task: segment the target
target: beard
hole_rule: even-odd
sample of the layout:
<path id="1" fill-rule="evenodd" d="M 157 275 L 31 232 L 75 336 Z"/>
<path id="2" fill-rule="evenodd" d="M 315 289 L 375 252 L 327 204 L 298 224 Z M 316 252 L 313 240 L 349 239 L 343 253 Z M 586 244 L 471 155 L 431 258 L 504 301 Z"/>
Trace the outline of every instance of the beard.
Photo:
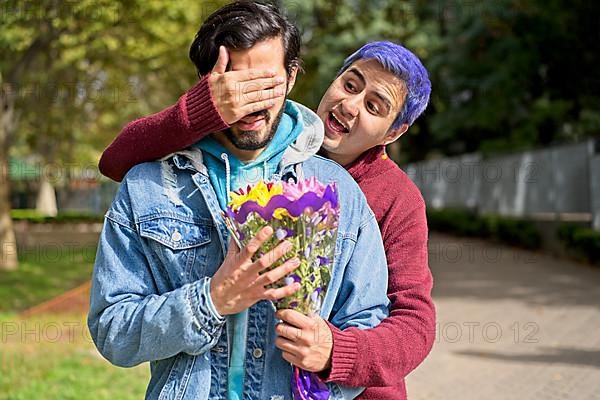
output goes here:
<path id="1" fill-rule="evenodd" d="M 284 104 L 274 119 L 269 129 L 269 133 L 261 141 L 261 135 L 260 131 L 251 130 L 249 131 L 240 131 L 236 135 L 231 128 L 224 130 L 225 135 L 235 147 L 241 150 L 257 150 L 265 148 L 272 140 L 278 128 L 279 123 L 284 112 L 285 104 Z M 249 115 L 252 116 L 263 116 L 265 119 L 265 125 L 269 126 L 271 115 L 267 110 L 263 110 Z"/>

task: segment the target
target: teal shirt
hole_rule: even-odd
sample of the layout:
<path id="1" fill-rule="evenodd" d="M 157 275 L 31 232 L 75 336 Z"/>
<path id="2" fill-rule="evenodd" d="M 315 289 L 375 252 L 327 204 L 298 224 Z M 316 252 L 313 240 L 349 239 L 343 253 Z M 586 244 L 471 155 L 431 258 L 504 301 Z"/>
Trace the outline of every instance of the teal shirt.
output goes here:
<path id="1" fill-rule="evenodd" d="M 228 202 L 227 186 L 234 191 L 256 183 L 261 179 L 270 180 L 283 156 L 285 151 L 298 137 L 303 129 L 303 123 L 300 111 L 293 103 L 286 101 L 285 109 L 273 139 L 264 151 L 253 161 L 246 163 L 239 160 L 219 143 L 210 137 L 204 139 L 194 145 L 202 150 L 204 161 L 208 168 L 209 178 L 218 198 L 220 206 L 224 210 Z M 247 329 L 248 309 L 229 317 L 229 322 L 233 324 L 233 334 L 228 379 L 229 400 L 241 400 L 243 391 L 244 369 Z M 223 153 L 227 155 L 227 159 L 230 166 L 230 174 L 227 176 L 226 162 L 222 157 Z"/>

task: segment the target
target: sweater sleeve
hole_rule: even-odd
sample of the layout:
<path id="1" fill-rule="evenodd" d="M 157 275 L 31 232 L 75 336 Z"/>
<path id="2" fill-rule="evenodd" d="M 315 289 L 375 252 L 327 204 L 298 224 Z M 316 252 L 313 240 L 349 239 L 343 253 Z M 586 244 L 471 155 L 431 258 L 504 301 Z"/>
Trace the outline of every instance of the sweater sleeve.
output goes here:
<path id="1" fill-rule="evenodd" d="M 117 137 L 104 151 L 99 162 L 99 169 L 102 174 L 116 181 L 121 181 L 129 169 L 138 164 L 160 158 L 189 146 L 205 137 L 211 133 L 220 131 L 228 127 L 221 117 L 214 102 L 206 76 L 180 98 L 176 104 L 152 115 L 135 120 L 126 125 Z"/>
<path id="2" fill-rule="evenodd" d="M 424 205 L 421 199 L 420 205 L 400 218 L 391 218 L 395 222 L 383 233 L 389 272 L 388 296 L 391 302 L 390 316 L 375 328 L 364 330 L 349 328 L 343 331 L 330 324 L 333 335 L 332 367 L 320 375 L 328 382 L 335 382 L 349 386 L 384 387 L 394 387 L 425 359 L 433 345 L 435 334 L 435 309 L 431 297 L 433 279 L 428 265 L 427 240 L 427 225 Z M 368 353 L 369 357 L 358 356 Z"/>

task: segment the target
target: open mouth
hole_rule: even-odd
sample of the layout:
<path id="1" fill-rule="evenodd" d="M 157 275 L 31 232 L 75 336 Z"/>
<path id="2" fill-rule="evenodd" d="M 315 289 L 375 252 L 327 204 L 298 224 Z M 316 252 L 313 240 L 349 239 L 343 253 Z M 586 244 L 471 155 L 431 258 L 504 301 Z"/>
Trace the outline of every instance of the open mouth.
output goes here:
<path id="1" fill-rule="evenodd" d="M 326 124 L 330 131 L 337 134 L 341 135 L 349 133 L 349 131 L 348 127 L 337 118 L 333 112 L 330 112 L 327 119 Z"/>
<path id="2" fill-rule="evenodd" d="M 248 116 L 238 121 L 237 124 L 240 129 L 245 131 L 256 130 L 262 127 L 266 120 L 265 116 L 261 115 L 262 116 Z"/>

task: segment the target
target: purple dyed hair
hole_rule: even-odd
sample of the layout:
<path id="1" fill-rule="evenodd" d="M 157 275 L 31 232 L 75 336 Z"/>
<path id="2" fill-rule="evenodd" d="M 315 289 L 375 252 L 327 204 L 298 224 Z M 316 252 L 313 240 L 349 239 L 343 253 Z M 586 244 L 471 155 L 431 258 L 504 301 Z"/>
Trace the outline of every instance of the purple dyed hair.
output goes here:
<path id="1" fill-rule="evenodd" d="M 428 105 L 431 89 L 431 83 L 429 79 L 427 71 L 417 56 L 403 46 L 387 41 L 368 42 L 353 54 L 346 58 L 338 76 L 348 69 L 352 64 L 361 59 L 374 59 L 382 65 L 386 71 L 391 72 L 405 83 L 407 91 L 405 101 L 401 110 L 392 124 L 391 129 L 399 128 L 402 124 L 406 123 L 411 126 L 420 114 L 421 115 Z"/>

